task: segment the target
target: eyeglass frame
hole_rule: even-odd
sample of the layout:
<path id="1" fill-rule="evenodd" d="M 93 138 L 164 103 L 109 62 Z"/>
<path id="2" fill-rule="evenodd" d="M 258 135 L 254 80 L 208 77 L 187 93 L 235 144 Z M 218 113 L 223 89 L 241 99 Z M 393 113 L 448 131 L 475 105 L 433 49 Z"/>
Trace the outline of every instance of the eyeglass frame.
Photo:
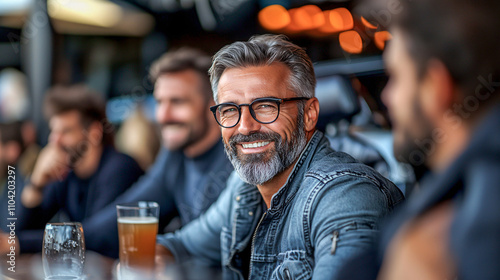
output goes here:
<path id="1" fill-rule="evenodd" d="M 210 107 L 216 121 L 221 127 L 226 128 L 231 128 L 236 126 L 240 122 L 242 113 L 240 108 L 243 106 L 248 106 L 250 114 L 254 120 L 262 124 L 269 124 L 275 122 L 278 118 L 280 114 L 280 105 L 286 102 L 293 101 L 308 100 L 312 98 L 304 97 L 282 98 L 268 97 L 261 97 L 263 98 L 258 98 L 254 100 L 250 103 L 238 104 L 232 102 L 222 103 L 215 105 Z M 260 101 L 273 101 L 277 103 L 278 107 L 278 112 L 276 117 L 274 120 L 267 122 L 263 122 L 258 120 L 252 107 L 254 103 Z M 221 124 L 217 118 L 217 109 L 223 105 L 230 105 L 235 106 L 238 110 L 239 116 L 238 114 L 238 119 L 234 125 L 230 126 L 225 126 Z"/>

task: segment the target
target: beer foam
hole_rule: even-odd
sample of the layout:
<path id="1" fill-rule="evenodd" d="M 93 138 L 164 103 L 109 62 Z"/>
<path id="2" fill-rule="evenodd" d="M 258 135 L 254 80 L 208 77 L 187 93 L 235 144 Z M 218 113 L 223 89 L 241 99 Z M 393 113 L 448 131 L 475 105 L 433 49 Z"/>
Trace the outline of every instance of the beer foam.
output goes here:
<path id="1" fill-rule="evenodd" d="M 158 223 L 158 219 L 155 217 L 122 217 L 118 218 L 118 223 L 125 224 L 153 224 Z"/>

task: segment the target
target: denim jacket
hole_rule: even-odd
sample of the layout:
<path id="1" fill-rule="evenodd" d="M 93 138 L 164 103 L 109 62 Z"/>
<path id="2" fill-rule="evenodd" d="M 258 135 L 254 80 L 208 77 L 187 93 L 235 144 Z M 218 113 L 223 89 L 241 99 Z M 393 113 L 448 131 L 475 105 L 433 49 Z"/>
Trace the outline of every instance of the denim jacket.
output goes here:
<path id="1" fill-rule="evenodd" d="M 245 183 L 234 172 L 228 180 L 226 188 L 215 203 L 204 214 L 175 233 L 158 236 L 158 242 L 170 250 L 179 263 L 192 258 L 200 258 L 211 263 L 222 265 L 224 279 L 244 279 L 240 269 L 243 264 L 241 253 L 247 246 L 251 246 L 249 279 L 331 279 L 347 259 L 370 246 L 377 232 L 377 222 L 396 205 L 404 200 L 402 193 L 389 181 L 372 169 L 356 161 L 347 154 L 336 152 L 330 148 L 328 140 L 318 130 L 310 140 L 293 169 L 286 182 L 272 198 L 270 207 L 266 212 L 262 206 L 262 198 L 256 186 Z"/>

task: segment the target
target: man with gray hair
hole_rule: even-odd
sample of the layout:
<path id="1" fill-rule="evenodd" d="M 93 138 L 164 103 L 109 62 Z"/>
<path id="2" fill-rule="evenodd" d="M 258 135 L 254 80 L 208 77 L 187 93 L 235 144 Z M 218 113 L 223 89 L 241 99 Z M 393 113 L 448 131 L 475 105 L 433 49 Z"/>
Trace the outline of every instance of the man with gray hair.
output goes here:
<path id="1" fill-rule="evenodd" d="M 282 36 L 263 35 L 254 37 L 247 42 L 236 42 L 221 49 L 215 56 L 210 70 L 212 87 L 216 104 L 210 108 L 221 128 L 225 151 L 236 170 L 229 178 L 226 189 L 206 213 L 173 234 L 158 237 L 157 254 L 164 258 L 172 258 L 181 263 L 191 258 L 223 266 L 223 279 L 321 279 L 332 276 L 346 260 L 369 245 L 376 234 L 378 220 L 404 199 L 400 191 L 391 183 L 373 170 L 345 154 L 333 151 L 323 134 L 316 130 L 319 108 L 318 100 L 314 97 L 315 79 L 312 63 L 304 50 L 288 41 Z"/>

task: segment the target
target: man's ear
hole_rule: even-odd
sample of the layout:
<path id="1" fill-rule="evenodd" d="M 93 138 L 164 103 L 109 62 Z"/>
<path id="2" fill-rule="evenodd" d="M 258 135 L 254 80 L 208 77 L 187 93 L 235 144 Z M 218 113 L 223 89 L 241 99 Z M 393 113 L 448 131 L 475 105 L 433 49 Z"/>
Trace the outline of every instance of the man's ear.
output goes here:
<path id="1" fill-rule="evenodd" d="M 420 100 L 422 103 L 422 107 L 426 115 L 430 116 L 435 119 L 441 118 L 446 111 L 453 106 L 453 104 L 457 99 L 457 94 L 456 87 L 449 71 L 441 61 L 435 59 L 428 62 L 427 69 L 422 81 L 422 88 Z"/>
<path id="2" fill-rule="evenodd" d="M 318 98 L 314 97 L 306 101 L 304 109 L 304 123 L 306 132 L 314 131 L 315 130 L 318 119 L 319 113 L 319 103 Z"/>

